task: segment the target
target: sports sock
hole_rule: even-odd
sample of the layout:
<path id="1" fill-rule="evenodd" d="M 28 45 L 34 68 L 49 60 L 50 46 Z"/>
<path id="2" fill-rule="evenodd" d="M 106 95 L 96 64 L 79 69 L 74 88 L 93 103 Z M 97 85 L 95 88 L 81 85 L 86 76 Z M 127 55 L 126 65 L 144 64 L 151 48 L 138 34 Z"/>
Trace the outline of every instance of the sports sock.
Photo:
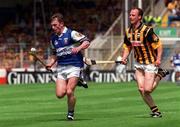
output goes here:
<path id="1" fill-rule="evenodd" d="M 153 114 L 155 112 L 159 112 L 160 114 L 160 112 L 157 106 L 154 106 L 150 108 Z"/>
<path id="2" fill-rule="evenodd" d="M 160 79 L 161 80 L 163 78 L 160 74 L 156 74 Z"/>
<path id="3" fill-rule="evenodd" d="M 74 114 L 74 110 L 70 111 L 68 111 L 68 114 Z"/>

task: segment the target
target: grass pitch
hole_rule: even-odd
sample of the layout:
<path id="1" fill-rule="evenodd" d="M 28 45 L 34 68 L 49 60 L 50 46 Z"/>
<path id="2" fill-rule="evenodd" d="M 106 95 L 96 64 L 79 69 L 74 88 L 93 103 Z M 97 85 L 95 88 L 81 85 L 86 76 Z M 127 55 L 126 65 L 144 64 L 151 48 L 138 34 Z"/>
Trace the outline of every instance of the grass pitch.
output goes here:
<path id="1" fill-rule="evenodd" d="M 159 107 L 163 115 L 163 118 L 150 118 L 149 116 L 150 110 L 144 103 L 137 90 L 137 88 L 134 82 L 129 83 L 89 83 L 89 89 L 84 89 L 77 86 L 76 93 L 77 101 L 76 105 L 75 114 L 75 121 L 67 121 L 66 116 L 67 110 L 66 97 L 60 100 L 56 98 L 54 93 L 55 85 L 50 84 L 46 84 L 12 85 L 0 86 L 0 127 L 69 127 L 67 126 L 76 127 L 142 127 L 179 127 L 180 109 L 180 87 L 175 84 L 171 83 L 166 83 L 162 82 L 158 87 L 153 94 L 152 94 L 156 103 Z"/>

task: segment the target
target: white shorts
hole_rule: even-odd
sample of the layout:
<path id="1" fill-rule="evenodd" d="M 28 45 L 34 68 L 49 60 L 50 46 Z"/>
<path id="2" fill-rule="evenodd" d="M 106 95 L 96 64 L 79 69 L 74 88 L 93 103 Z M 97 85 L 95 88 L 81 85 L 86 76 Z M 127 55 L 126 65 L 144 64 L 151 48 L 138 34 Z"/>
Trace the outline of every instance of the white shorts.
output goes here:
<path id="1" fill-rule="evenodd" d="M 150 64 L 146 65 L 146 64 L 135 63 L 134 67 L 135 65 L 135 69 L 140 69 L 145 71 L 146 72 L 157 73 L 158 71 L 158 66 L 157 68 L 154 64 Z"/>
<path id="2" fill-rule="evenodd" d="M 174 69 L 174 71 L 179 72 L 180 72 L 180 66 L 175 66 Z"/>
<path id="3" fill-rule="evenodd" d="M 80 77 L 80 73 L 81 69 L 80 67 L 76 67 L 71 65 L 66 65 L 68 66 L 58 66 L 57 71 L 57 78 L 60 79 L 66 80 L 72 77 Z"/>

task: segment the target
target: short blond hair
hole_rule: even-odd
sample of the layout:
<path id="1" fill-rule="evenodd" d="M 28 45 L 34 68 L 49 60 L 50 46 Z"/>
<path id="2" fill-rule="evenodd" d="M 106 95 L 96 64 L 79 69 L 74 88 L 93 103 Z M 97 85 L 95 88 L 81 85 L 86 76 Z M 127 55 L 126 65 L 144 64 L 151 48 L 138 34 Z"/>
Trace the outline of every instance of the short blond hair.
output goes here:
<path id="1" fill-rule="evenodd" d="M 52 22 L 55 18 L 56 19 L 60 22 L 64 22 L 63 17 L 64 16 L 60 13 L 56 13 L 51 16 L 51 20 Z"/>

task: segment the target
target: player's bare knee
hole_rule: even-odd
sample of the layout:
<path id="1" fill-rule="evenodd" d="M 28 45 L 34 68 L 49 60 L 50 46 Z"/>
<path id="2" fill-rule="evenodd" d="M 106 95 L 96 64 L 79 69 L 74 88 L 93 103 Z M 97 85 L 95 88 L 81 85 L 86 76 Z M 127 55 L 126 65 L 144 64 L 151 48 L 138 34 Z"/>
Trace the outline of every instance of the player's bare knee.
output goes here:
<path id="1" fill-rule="evenodd" d="M 145 89 L 144 92 L 147 93 L 152 93 L 152 89 Z"/>
<path id="2" fill-rule="evenodd" d="M 61 93 L 56 93 L 56 97 L 60 99 L 64 97 L 66 94 L 65 92 Z"/>
<path id="3" fill-rule="evenodd" d="M 138 88 L 138 90 L 141 94 L 144 93 L 144 89 L 142 88 Z"/>
<path id="4" fill-rule="evenodd" d="M 70 89 L 68 90 L 67 91 L 67 95 L 68 97 L 73 95 L 73 91 Z"/>

